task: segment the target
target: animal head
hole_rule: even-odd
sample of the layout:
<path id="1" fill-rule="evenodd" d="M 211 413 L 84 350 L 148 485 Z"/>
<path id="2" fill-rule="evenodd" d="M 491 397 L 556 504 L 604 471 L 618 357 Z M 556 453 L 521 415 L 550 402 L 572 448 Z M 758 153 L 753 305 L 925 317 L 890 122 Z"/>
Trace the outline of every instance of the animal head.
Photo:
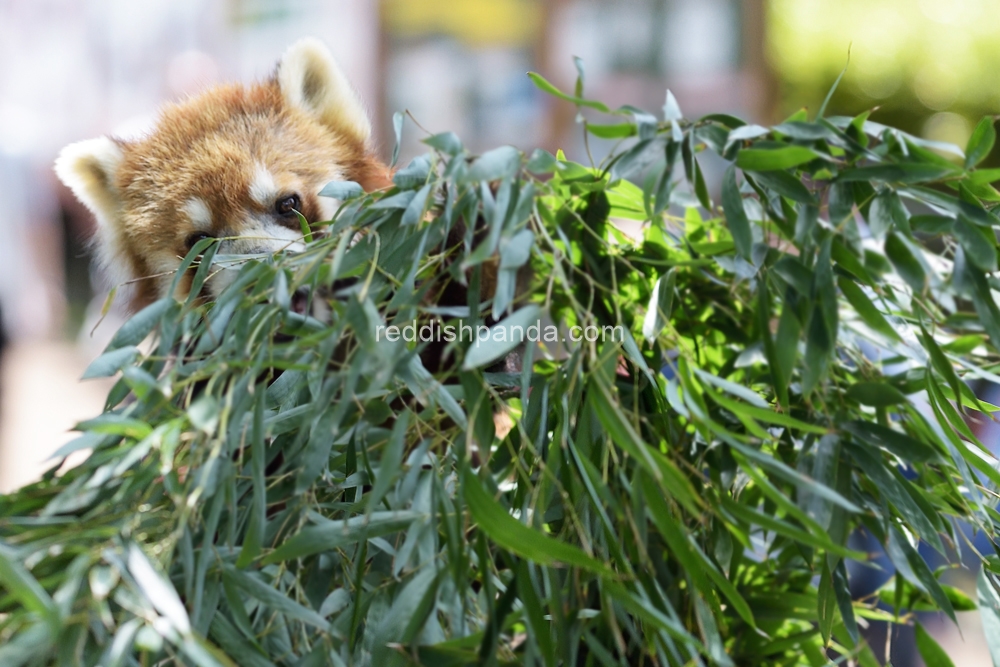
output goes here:
<path id="1" fill-rule="evenodd" d="M 301 248 L 302 234 L 297 211 L 310 222 L 331 219 L 337 202 L 317 196 L 325 184 L 334 180 L 356 181 L 369 191 L 391 185 L 389 169 L 372 154 L 371 125 L 360 100 L 324 45 L 313 38 L 294 43 L 280 60 L 275 74 L 267 81 L 250 86 L 222 85 L 181 103 L 167 106 L 151 134 L 134 142 L 102 137 L 66 146 L 55 163 L 56 174 L 97 219 L 96 253 L 114 284 L 130 285 L 130 307 L 139 308 L 167 294 L 180 262 L 197 241 L 208 236 L 220 238 L 220 254 L 254 254 Z M 220 271 L 208 282 L 207 289 L 214 297 L 232 280 L 233 271 Z M 177 286 L 181 297 L 190 289 L 190 275 Z"/>

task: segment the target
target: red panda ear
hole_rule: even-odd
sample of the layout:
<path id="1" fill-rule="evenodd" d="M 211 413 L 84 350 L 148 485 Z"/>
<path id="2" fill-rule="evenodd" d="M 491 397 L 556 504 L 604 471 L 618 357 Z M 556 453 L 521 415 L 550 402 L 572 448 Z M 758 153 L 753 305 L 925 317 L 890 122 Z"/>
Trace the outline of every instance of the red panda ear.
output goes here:
<path id="1" fill-rule="evenodd" d="M 55 163 L 55 171 L 58 177 L 95 216 L 97 223 L 96 246 L 99 261 L 109 273 L 113 285 L 118 285 L 134 277 L 125 250 L 126 246 L 122 237 L 121 214 L 121 196 L 116 182 L 119 169 L 124 157 L 124 144 L 107 137 L 101 137 L 68 145 L 62 150 Z"/>
<path id="2" fill-rule="evenodd" d="M 115 182 L 118 170 L 123 158 L 122 146 L 111 138 L 101 137 L 68 145 L 60 153 L 55 163 L 55 171 L 58 177 L 88 209 L 92 211 L 101 225 L 110 225 L 118 217 L 120 199 Z"/>
<path id="3" fill-rule="evenodd" d="M 285 53 L 278 65 L 277 79 L 282 94 L 288 104 L 306 111 L 335 131 L 367 147 L 372 130 L 370 121 L 362 103 L 324 44 L 315 38 L 305 38 L 292 45 Z"/>

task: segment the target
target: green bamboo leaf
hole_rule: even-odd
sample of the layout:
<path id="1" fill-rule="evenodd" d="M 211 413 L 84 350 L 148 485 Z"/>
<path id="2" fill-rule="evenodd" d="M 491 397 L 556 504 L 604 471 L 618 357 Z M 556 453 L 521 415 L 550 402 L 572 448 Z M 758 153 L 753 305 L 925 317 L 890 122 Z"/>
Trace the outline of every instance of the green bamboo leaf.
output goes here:
<path id="1" fill-rule="evenodd" d="M 561 91 L 543 77 L 535 72 L 528 72 L 529 77 L 535 85 L 541 90 L 560 99 L 571 102 L 580 106 L 590 107 L 606 113 L 610 113 L 609 108 L 604 104 L 600 102 L 592 100 L 588 100 L 568 95 Z"/>
<path id="2" fill-rule="evenodd" d="M 771 380 L 774 387 L 777 400 L 783 406 L 788 406 L 788 377 L 783 373 L 779 363 L 778 351 L 770 330 L 772 319 L 770 289 L 765 275 L 759 282 L 757 292 L 757 318 L 756 322 L 767 362 L 770 368 Z M 797 346 L 797 341 L 793 344 Z"/>
<path id="3" fill-rule="evenodd" d="M 994 127 L 994 118 L 990 117 L 984 117 L 977 125 L 969 139 L 967 144 L 966 151 L 965 165 L 966 169 L 970 169 L 983 161 L 991 152 L 996 140 L 996 131 Z"/>
<path id="4" fill-rule="evenodd" d="M 81 377 L 82 380 L 103 377 L 111 377 L 128 365 L 132 364 L 140 354 L 139 348 L 129 345 L 107 351 L 90 363 Z"/>
<path id="5" fill-rule="evenodd" d="M 721 508 L 739 521 L 758 526 L 785 536 L 799 543 L 811 546 L 842 557 L 865 560 L 864 554 L 835 543 L 824 535 L 815 535 L 796 527 L 790 523 L 738 503 L 723 495 L 721 499 Z"/>
<path id="6" fill-rule="evenodd" d="M 988 334 L 991 342 L 995 348 L 1000 349 L 1000 311 L 992 294 L 991 289 L 982 272 L 976 270 L 967 263 L 961 277 L 972 286 L 972 299 L 977 314 Z"/>
<path id="7" fill-rule="evenodd" d="M 847 388 L 846 393 L 847 397 L 862 404 L 877 407 L 886 407 L 908 402 L 906 396 L 897 388 L 885 382 L 856 382 Z"/>
<path id="8" fill-rule="evenodd" d="M 967 257 L 972 264 L 983 271 L 992 272 L 997 270 L 997 256 L 996 239 L 992 229 L 986 229 L 974 224 L 964 216 L 960 215 L 953 225 L 953 231 L 965 252 Z"/>
<path id="9" fill-rule="evenodd" d="M 319 525 L 307 526 L 261 560 L 264 565 L 304 557 L 399 531 L 409 526 L 417 519 L 426 518 L 422 513 L 411 511 L 378 511 L 341 520 L 329 521 Z"/>
<path id="10" fill-rule="evenodd" d="M 888 235 L 885 242 L 885 254 L 899 274 L 911 287 L 916 293 L 922 293 L 926 285 L 926 274 L 923 267 L 907 244 L 898 233 L 893 232 Z"/>
<path id="11" fill-rule="evenodd" d="M 141 625 L 141 621 L 137 618 L 133 618 L 119 625 L 115 634 L 107 655 L 107 663 L 108 667 L 119 667 L 124 663 L 127 653 L 131 651 L 134 638 Z"/>
<path id="12" fill-rule="evenodd" d="M 450 131 L 437 134 L 422 140 L 422 142 L 433 148 L 449 155 L 456 156 L 464 150 L 462 142 L 456 134 Z"/>
<path id="13" fill-rule="evenodd" d="M 676 619 L 676 612 L 669 615 L 651 601 L 645 591 L 640 595 L 628 589 L 623 585 L 616 582 L 605 580 L 602 584 L 602 588 L 614 601 L 652 627 L 661 630 L 672 639 L 682 642 L 692 650 L 699 652 L 707 652 L 705 647 L 693 637 Z"/>
<path id="14" fill-rule="evenodd" d="M 806 433 L 811 433 L 823 435 L 828 433 L 829 429 L 816 424 L 811 424 L 782 413 L 775 412 L 768 408 L 762 408 L 733 401 L 716 394 L 712 397 L 723 407 L 731 411 L 741 413 L 749 417 L 768 423 L 794 429 Z"/>
<path id="15" fill-rule="evenodd" d="M 812 271 L 803 265 L 801 261 L 794 257 L 789 255 L 785 255 L 773 265 L 774 272 L 799 293 L 799 295 L 807 299 L 812 298 L 814 280 Z"/>
<path id="16" fill-rule="evenodd" d="M 942 166 L 914 163 L 900 163 L 898 164 L 882 164 L 851 168 L 843 171 L 838 175 L 838 181 L 843 183 L 852 182 L 869 182 L 911 184 L 936 181 L 953 173 L 953 168 Z"/>
<path id="17" fill-rule="evenodd" d="M 888 322 L 872 301 L 868 297 L 861 288 L 848 278 L 844 276 L 838 276 L 837 283 L 842 293 L 864 322 L 872 329 L 889 339 L 899 341 L 900 337 L 893 326 Z"/>
<path id="18" fill-rule="evenodd" d="M 546 619 L 542 603 L 535 589 L 527 561 L 522 561 L 518 568 L 517 575 L 519 596 L 524 607 L 527 619 L 526 624 L 531 631 L 531 635 L 538 646 L 543 658 L 546 667 L 555 667 L 556 663 L 555 651 L 550 622 Z"/>
<path id="19" fill-rule="evenodd" d="M 826 113 L 829 104 L 848 69 L 850 61 L 850 47 L 848 47 L 847 60 L 844 67 L 841 71 L 828 91 L 817 113 L 816 119 L 823 119 Z"/>
<path id="20" fill-rule="evenodd" d="M 917 622 L 915 626 L 917 647 L 926 665 L 932 665 L 936 667 L 954 667 L 954 664 L 946 652 L 926 630 L 922 624 Z"/>
<path id="21" fill-rule="evenodd" d="M 672 92 L 668 89 L 666 93 L 665 103 L 662 109 L 664 116 L 664 120 L 670 122 L 683 120 L 683 113 L 676 98 Z M 729 117 L 732 121 L 742 124 L 738 119 L 733 119 Z"/>
<path id="22" fill-rule="evenodd" d="M 931 235 L 938 235 L 950 232 L 953 228 L 955 219 L 949 216 L 935 215 L 915 215 L 910 218 L 910 225 L 913 231 L 919 232 Z"/>
<path id="23" fill-rule="evenodd" d="M 905 460 L 919 463 L 939 460 L 941 455 L 934 447 L 890 428 L 879 424 L 861 420 L 852 420 L 843 424 L 842 429 L 847 432 L 875 447 L 882 448 Z"/>
<path id="24" fill-rule="evenodd" d="M 396 652 L 390 647 L 390 643 L 409 644 L 427 620 L 429 614 L 434 610 L 440 573 L 431 565 L 422 568 L 406 584 L 398 594 L 376 630 L 372 655 L 372 664 L 388 665 Z"/>
<path id="25" fill-rule="evenodd" d="M 774 380 L 778 390 L 779 399 L 783 405 L 788 406 L 788 386 L 791 381 L 799 349 L 801 330 L 801 325 L 796 314 L 788 303 L 783 308 L 779 319 L 778 328 L 774 341 L 775 351 L 775 363 L 772 369 L 775 376 Z"/>
<path id="26" fill-rule="evenodd" d="M 989 169 L 978 169 L 968 174 L 968 181 L 972 184 L 977 185 L 993 183 L 1000 179 L 1000 168 L 991 168 Z"/>
<path id="27" fill-rule="evenodd" d="M 223 626 L 219 634 L 225 635 L 229 629 L 236 630 L 244 636 L 237 641 L 242 644 L 248 641 L 259 655 L 266 655 L 266 651 L 263 650 L 258 641 L 249 616 L 246 612 L 244 601 L 240 596 L 240 592 L 230 576 L 223 573 L 222 581 L 225 598 L 230 606 L 232 616 L 235 627 L 230 628 Z M 216 629 L 214 619 L 212 630 Z"/>
<path id="28" fill-rule="evenodd" d="M 543 149 L 536 149 L 531 155 L 526 165 L 526 169 L 530 172 L 536 174 L 545 174 L 552 173 L 559 168 L 559 163 L 553 155 Z"/>
<path id="29" fill-rule="evenodd" d="M 236 562 L 236 567 L 244 570 L 260 553 L 266 528 L 267 491 L 265 478 L 266 456 L 263 416 L 266 392 L 262 390 L 256 392 L 252 427 L 250 461 L 252 492 L 247 531 L 240 554 Z"/>
<path id="30" fill-rule="evenodd" d="M 726 128 L 732 130 L 746 125 L 745 121 L 729 114 L 714 113 L 703 116 L 699 121 L 711 121 L 720 124 Z M 672 94 L 668 92 L 668 96 L 672 98 Z M 768 131 L 764 128 L 765 133 Z"/>
<path id="31" fill-rule="evenodd" d="M 223 649 L 237 661 L 240 667 L 275 667 L 273 662 L 263 656 L 260 649 L 255 647 L 253 642 L 249 643 L 246 637 L 241 634 L 223 614 L 216 614 L 213 618 L 211 630 L 212 637 L 221 645 Z"/>
<path id="32" fill-rule="evenodd" d="M 422 219 L 433 187 L 433 183 L 427 183 L 420 188 L 410 201 L 404 211 L 401 221 L 403 225 L 413 225 L 418 223 Z"/>
<path id="33" fill-rule="evenodd" d="M 468 170 L 467 181 L 490 181 L 499 180 L 513 175 L 520 163 L 521 153 L 511 146 L 505 146 L 486 152 L 474 161 Z"/>
<path id="34" fill-rule="evenodd" d="M 283 614 L 289 618 L 301 621 L 324 632 L 328 631 L 330 627 L 329 622 L 316 612 L 300 604 L 281 591 L 266 583 L 257 576 L 227 565 L 223 567 L 226 573 L 239 588 L 277 613 Z"/>
<path id="35" fill-rule="evenodd" d="M 625 123 L 609 124 L 602 124 L 586 123 L 586 130 L 597 137 L 605 139 L 621 139 L 637 135 L 637 128 L 635 124 L 630 122 Z"/>
<path id="36" fill-rule="evenodd" d="M 16 556 L 14 550 L 0 540 L 0 584 L 3 588 L 28 609 L 41 617 L 47 623 L 47 630 L 53 638 L 58 635 L 61 627 L 61 620 L 55 603 L 46 591 L 30 573 L 24 567 Z"/>
<path id="37" fill-rule="evenodd" d="M 841 558 L 832 573 L 834 589 L 838 606 L 844 626 L 854 643 L 858 643 L 860 639 L 857 623 L 854 612 L 845 562 Z"/>
<path id="38" fill-rule="evenodd" d="M 237 667 L 226 655 L 210 644 L 206 641 L 196 636 L 192 636 L 184 640 L 180 646 L 181 653 L 198 667 Z"/>
<path id="39" fill-rule="evenodd" d="M 699 202 L 705 210 L 712 210 L 712 203 L 708 192 L 708 188 L 700 167 L 696 159 L 692 158 L 694 169 L 694 189 Z"/>
<path id="40" fill-rule="evenodd" d="M 843 244 L 840 239 L 834 237 L 831 246 L 831 257 L 839 267 L 849 272 L 863 284 L 873 286 L 876 282 L 869 272 L 854 253 Z"/>
<path id="41" fill-rule="evenodd" d="M 200 260 L 209 249 L 213 247 L 213 254 L 217 251 L 218 239 L 212 236 L 208 236 L 197 241 L 183 258 L 175 273 L 167 294 L 174 295 L 178 294 L 178 287 L 184 276 L 188 274 L 189 268 L 197 261 L 200 270 L 201 266 Z M 123 342 L 123 344 L 137 344 L 146 336 L 143 333 L 142 338 L 129 342 Z M 173 301 L 173 297 L 167 297 L 163 300 Z M 149 308 L 157 304 L 155 302 L 146 308 Z M 205 276 L 204 271 L 201 276 Z"/>
<path id="42" fill-rule="evenodd" d="M 825 644 L 829 643 L 836 617 L 837 599 L 829 566 L 829 559 L 824 559 L 818 587 L 818 604 L 819 626 Z"/>
<path id="43" fill-rule="evenodd" d="M 627 151 L 617 157 L 612 166 L 609 178 L 611 182 L 616 182 L 646 167 L 660 155 L 660 151 L 654 150 L 662 145 L 653 139 L 641 139 Z M 593 180 L 588 175 L 588 179 Z"/>
<path id="44" fill-rule="evenodd" d="M 745 259 L 750 259 L 753 239 L 749 220 L 743 208 L 742 196 L 737 185 L 735 166 L 731 165 L 726 171 L 723 177 L 722 192 L 722 203 L 726 219 L 738 253 Z"/>
<path id="45" fill-rule="evenodd" d="M 529 327 L 539 324 L 539 318 L 542 310 L 536 305 L 532 304 L 522 308 L 490 328 L 482 338 L 478 335 L 466 354 L 463 364 L 463 370 L 469 370 L 486 366 L 502 357 L 524 343 Z"/>
<path id="46" fill-rule="evenodd" d="M 886 552 L 895 567 L 907 580 L 924 592 L 929 594 L 940 610 L 945 612 L 953 622 L 957 622 L 954 610 L 950 601 L 923 559 L 907 540 L 897 527 L 893 526 L 889 531 L 888 540 L 886 544 Z"/>
<path id="47" fill-rule="evenodd" d="M 358 184 L 352 181 L 331 181 L 324 186 L 318 194 L 319 196 L 337 199 L 337 200 L 344 201 L 362 196 L 364 192 L 363 188 Z"/>
<path id="48" fill-rule="evenodd" d="M 78 423 L 73 429 L 108 435 L 116 435 L 128 437 L 141 441 L 152 433 L 152 426 L 144 421 L 119 414 L 111 413 L 106 413 L 98 417 Z"/>
<path id="49" fill-rule="evenodd" d="M 535 234 L 530 230 L 524 229 L 508 239 L 501 239 L 500 252 L 501 260 L 500 269 L 514 269 L 525 265 L 530 257 L 531 250 L 535 242 Z"/>
<path id="50" fill-rule="evenodd" d="M 672 517 L 672 512 L 650 476 L 642 474 L 639 478 L 647 511 L 649 517 L 659 529 L 674 554 L 681 562 L 687 574 L 704 597 L 712 599 L 716 587 L 726 597 L 743 620 L 752 626 L 756 626 L 752 610 L 743 597 L 726 577 L 719 572 L 699 547 Z"/>
<path id="51" fill-rule="evenodd" d="M 814 150 L 803 146 L 785 146 L 785 147 L 769 149 L 755 148 L 742 149 L 737 155 L 736 166 L 747 171 L 769 171 L 790 169 L 811 161 L 820 157 Z"/>
<path id="52" fill-rule="evenodd" d="M 7 667 L 21 667 L 32 662 L 37 663 L 38 656 L 47 654 L 55 645 L 55 639 L 51 633 L 51 629 L 43 623 L 35 623 L 15 634 L 0 647 L 0 663 Z"/>
<path id="53" fill-rule="evenodd" d="M 112 350 L 137 345 L 145 339 L 164 315 L 177 306 L 173 298 L 163 298 L 144 308 L 126 322 L 116 333 L 109 344 L 107 350 Z"/>
<path id="54" fill-rule="evenodd" d="M 601 379 L 597 378 L 591 385 L 590 402 L 600 423 L 610 436 L 613 442 L 644 466 L 661 487 L 692 513 L 698 514 L 700 503 L 689 482 L 677 466 L 660 452 L 644 442 L 615 403 L 611 390 Z"/>
<path id="55" fill-rule="evenodd" d="M 660 277 L 656 282 L 653 289 L 643 322 L 642 332 L 645 339 L 650 342 L 654 341 L 660 335 L 670 318 L 673 306 L 673 299 L 676 281 L 676 269 L 671 268 L 666 275 Z"/>
<path id="56" fill-rule="evenodd" d="M 761 171 L 752 173 L 752 179 L 762 186 L 794 201 L 805 204 L 815 204 L 815 199 L 807 187 L 795 176 L 783 170 Z"/>
<path id="57" fill-rule="evenodd" d="M 379 199 L 370 205 L 372 209 L 401 210 L 405 210 L 418 193 L 412 190 L 403 190 Z"/>
<path id="58" fill-rule="evenodd" d="M 127 562 L 129 572 L 135 580 L 146 599 L 171 625 L 183 638 L 191 635 L 191 625 L 185 608 L 173 586 L 154 569 L 145 555 L 137 545 L 131 544 L 128 550 Z"/>
<path id="59" fill-rule="evenodd" d="M 367 499 L 369 511 L 374 511 L 393 485 L 401 469 L 403 460 L 405 439 L 410 422 L 410 412 L 405 411 L 397 419 L 379 462 L 378 470 L 374 483 Z"/>
<path id="60" fill-rule="evenodd" d="M 395 140 L 392 157 L 390 163 L 390 167 L 394 167 L 397 163 L 401 144 L 401 139 L 404 116 L 399 112 L 395 112 L 392 118 Z"/>
<path id="61" fill-rule="evenodd" d="M 875 197 L 869 209 L 868 221 L 871 232 L 874 237 L 880 239 L 884 237 L 887 232 L 897 230 L 905 231 L 909 228 L 908 221 L 909 215 L 898 194 L 893 189 L 886 189 Z"/>
<path id="62" fill-rule="evenodd" d="M 430 155 L 418 155 L 411 160 L 409 164 L 405 167 L 396 171 L 393 175 L 393 181 L 400 189 L 409 190 L 420 188 L 426 184 L 431 173 L 431 160 Z"/>
<path id="63" fill-rule="evenodd" d="M 559 564 L 574 566 L 605 576 L 612 576 L 613 572 L 603 563 L 588 555 L 577 547 L 546 535 L 527 526 L 515 519 L 488 494 L 477 477 L 469 471 L 462 475 L 462 485 L 464 498 L 473 519 L 494 542 L 516 554 L 538 564 L 553 566 Z"/>

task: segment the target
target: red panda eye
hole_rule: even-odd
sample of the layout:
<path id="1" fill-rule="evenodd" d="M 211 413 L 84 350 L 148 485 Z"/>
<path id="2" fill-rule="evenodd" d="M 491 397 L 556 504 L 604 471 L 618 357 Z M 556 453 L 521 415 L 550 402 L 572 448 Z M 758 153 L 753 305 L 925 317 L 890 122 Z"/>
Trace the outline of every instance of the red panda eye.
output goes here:
<path id="1" fill-rule="evenodd" d="M 207 238 L 216 238 L 211 234 L 203 232 L 195 232 L 188 236 L 185 240 L 186 245 L 189 250 L 200 241 Z"/>
<path id="2" fill-rule="evenodd" d="M 276 201 L 275 210 L 280 215 L 289 215 L 296 211 L 299 211 L 301 207 L 300 197 L 294 194 Z"/>

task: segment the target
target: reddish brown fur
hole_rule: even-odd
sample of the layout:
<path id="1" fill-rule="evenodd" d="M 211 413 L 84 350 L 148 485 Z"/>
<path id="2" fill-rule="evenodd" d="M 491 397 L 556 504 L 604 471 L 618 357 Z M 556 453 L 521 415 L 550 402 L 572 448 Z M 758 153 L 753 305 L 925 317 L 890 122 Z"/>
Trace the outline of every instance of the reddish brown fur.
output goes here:
<path id="1" fill-rule="evenodd" d="M 250 86 L 222 85 L 182 103 L 165 107 L 155 132 L 140 141 L 120 144 L 125 155 L 115 183 L 122 199 L 124 249 L 135 276 L 149 277 L 157 273 L 151 253 L 164 252 L 179 256 L 186 254 L 185 239 L 195 230 L 182 208 L 194 196 L 207 203 L 212 215 L 212 232 L 220 237 L 237 231 L 246 210 L 267 214 L 265 207 L 251 200 L 248 194 L 255 164 L 261 164 L 274 175 L 277 186 L 301 194 L 303 215 L 311 222 L 321 219 L 317 192 L 329 179 L 354 180 L 370 191 L 391 185 L 390 170 L 357 140 L 332 130 L 310 115 L 286 103 L 275 80 Z M 139 280 L 132 305 L 139 308 L 158 297 L 158 280 Z"/>

